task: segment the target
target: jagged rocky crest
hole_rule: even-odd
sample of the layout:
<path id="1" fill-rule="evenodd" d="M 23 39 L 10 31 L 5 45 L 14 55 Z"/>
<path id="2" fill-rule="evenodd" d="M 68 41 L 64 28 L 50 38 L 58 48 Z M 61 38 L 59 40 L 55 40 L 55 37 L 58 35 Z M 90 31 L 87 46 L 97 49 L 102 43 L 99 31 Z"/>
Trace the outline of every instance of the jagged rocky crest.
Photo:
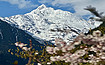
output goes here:
<path id="1" fill-rule="evenodd" d="M 71 41 L 77 36 L 78 36 L 79 33 L 84 32 L 82 33 L 87 33 L 91 27 L 91 29 L 92 29 L 100 25 L 99 24 L 98 22 L 98 24 L 94 22 L 96 21 L 85 21 L 85 20 L 75 16 L 75 15 L 67 11 L 58 10 L 54 10 L 54 9 L 50 7 L 46 7 L 44 4 L 38 7 L 38 8 L 34 10 L 29 13 L 22 15 L 17 15 L 9 17 L 5 17 L 5 18 L 0 17 L 0 20 L 1 18 L 4 22 L 5 21 L 11 25 L 16 27 L 25 31 L 33 37 L 39 39 L 41 39 L 49 41 L 54 42 L 54 39 L 57 38 L 63 38 L 65 42 Z"/>

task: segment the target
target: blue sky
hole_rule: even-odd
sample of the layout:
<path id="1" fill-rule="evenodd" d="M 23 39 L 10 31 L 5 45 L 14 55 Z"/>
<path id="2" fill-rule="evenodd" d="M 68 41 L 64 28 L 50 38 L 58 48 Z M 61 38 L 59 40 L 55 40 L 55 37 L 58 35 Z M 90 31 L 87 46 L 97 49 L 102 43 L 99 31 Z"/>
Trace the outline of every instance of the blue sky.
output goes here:
<path id="1" fill-rule="evenodd" d="M 86 16 L 86 18 L 89 14 L 90 16 L 90 12 L 84 10 L 83 8 L 85 8 L 87 6 L 91 5 L 98 8 L 96 9 L 100 11 L 99 12 L 105 11 L 105 3 L 104 5 L 105 1 L 105 0 L 0 0 L 0 17 L 7 17 L 19 14 L 21 14 L 21 15 L 29 12 L 35 9 L 42 4 L 44 4 L 48 7 L 53 7 L 55 9 L 61 9 L 62 10 L 71 12 L 79 16 Z"/>

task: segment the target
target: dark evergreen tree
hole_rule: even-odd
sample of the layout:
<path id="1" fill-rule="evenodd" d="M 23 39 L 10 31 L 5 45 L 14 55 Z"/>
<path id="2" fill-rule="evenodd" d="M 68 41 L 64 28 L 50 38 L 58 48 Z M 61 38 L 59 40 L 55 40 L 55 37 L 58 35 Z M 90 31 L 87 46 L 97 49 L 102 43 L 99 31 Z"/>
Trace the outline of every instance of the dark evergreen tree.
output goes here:
<path id="1" fill-rule="evenodd" d="M 99 13 L 100 12 L 96 11 L 96 8 L 91 6 L 92 5 L 88 6 L 86 7 L 88 8 L 84 8 L 84 9 L 89 11 L 97 17 L 90 17 L 90 19 L 91 19 L 102 22 L 102 24 L 98 27 L 94 29 L 91 30 L 91 33 L 89 30 L 88 34 L 91 34 L 93 31 L 98 30 L 100 29 L 98 28 L 102 28 L 105 27 L 105 14 L 103 17 L 102 13 L 103 15 L 103 12 Z M 104 29 L 103 32 L 105 32 Z"/>

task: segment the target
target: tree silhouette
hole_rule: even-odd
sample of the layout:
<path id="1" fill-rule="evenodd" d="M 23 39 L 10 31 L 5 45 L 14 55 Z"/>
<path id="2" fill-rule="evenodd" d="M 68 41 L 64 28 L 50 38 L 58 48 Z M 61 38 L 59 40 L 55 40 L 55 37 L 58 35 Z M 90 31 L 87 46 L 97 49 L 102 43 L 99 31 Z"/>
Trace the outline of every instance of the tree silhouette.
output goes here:
<path id="1" fill-rule="evenodd" d="M 89 18 L 97 21 L 102 22 L 102 24 L 98 27 L 94 29 L 90 30 L 92 31 L 87 34 L 94 32 L 93 31 L 97 30 L 101 27 L 105 27 L 105 14 L 103 17 L 103 12 L 101 12 L 99 13 L 96 9 L 96 8 L 91 6 L 91 5 L 88 6 L 85 8 L 84 9 L 89 11 L 97 17 L 91 17 Z"/>

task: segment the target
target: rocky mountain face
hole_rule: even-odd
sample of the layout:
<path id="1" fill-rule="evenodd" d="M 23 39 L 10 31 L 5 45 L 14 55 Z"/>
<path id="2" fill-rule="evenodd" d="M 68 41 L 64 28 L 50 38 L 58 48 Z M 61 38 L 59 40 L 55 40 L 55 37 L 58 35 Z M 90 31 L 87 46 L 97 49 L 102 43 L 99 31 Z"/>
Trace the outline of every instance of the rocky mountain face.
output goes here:
<path id="1" fill-rule="evenodd" d="M 75 15 L 67 11 L 58 10 L 54 10 L 54 9 L 50 7 L 46 7 L 45 5 L 42 5 L 40 6 L 36 9 L 32 11 L 29 13 L 27 13 L 23 15 L 17 15 L 9 17 L 5 17 L 5 18 L 0 17 L 1 20 L 2 18 L 2 20 L 7 22 L 8 23 L 12 26 L 16 27 L 22 30 L 23 30 L 34 38 L 38 39 L 39 40 L 43 40 L 50 41 L 54 43 L 55 38 L 63 38 L 64 40 L 64 41 L 68 42 L 73 40 L 76 36 L 78 36 L 79 33 L 84 32 L 82 33 L 87 33 L 91 27 L 91 29 L 92 29 L 98 26 L 99 26 L 100 23 L 95 23 L 95 21 L 85 21 L 85 20 L 75 16 Z"/>
<path id="2" fill-rule="evenodd" d="M 43 45 L 39 43 L 36 39 L 29 35 L 30 34 L 24 33 L 26 32 L 22 30 L 15 27 L 12 27 L 11 25 L 4 21 L 0 20 L 0 65 L 14 65 L 12 63 L 16 60 L 18 60 L 19 64 L 20 65 L 24 65 L 28 62 L 24 59 L 18 58 L 14 55 L 11 55 L 8 51 L 8 49 L 16 49 L 16 46 L 13 44 L 16 42 L 22 41 L 21 42 L 29 44 L 29 39 L 31 39 L 33 44 L 33 47 L 38 50 L 41 48 L 37 46 L 41 46 Z M 22 61 L 24 62 L 21 62 Z"/>

